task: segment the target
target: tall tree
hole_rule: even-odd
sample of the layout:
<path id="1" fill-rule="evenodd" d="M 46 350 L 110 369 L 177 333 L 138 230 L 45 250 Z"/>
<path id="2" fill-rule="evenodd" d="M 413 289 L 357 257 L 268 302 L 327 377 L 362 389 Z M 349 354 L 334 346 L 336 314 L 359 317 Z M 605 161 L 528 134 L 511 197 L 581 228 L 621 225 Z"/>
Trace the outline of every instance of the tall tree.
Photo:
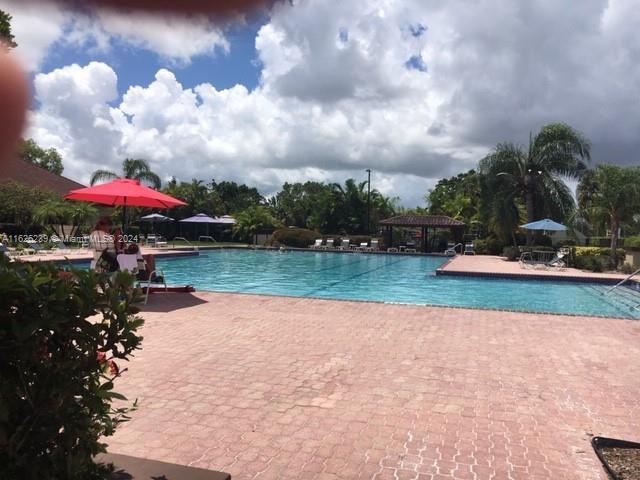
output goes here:
<path id="1" fill-rule="evenodd" d="M 0 46 L 5 46 L 3 47 L 9 49 L 17 47 L 17 44 L 14 40 L 14 36 L 11 30 L 11 24 L 12 16 L 6 12 L 0 10 Z"/>
<path id="2" fill-rule="evenodd" d="M 479 177 L 475 170 L 470 170 L 454 177 L 441 179 L 434 188 L 430 190 L 425 198 L 428 205 L 428 213 L 432 215 L 445 215 L 463 221 L 468 224 L 478 220 L 478 214 L 479 206 L 478 201 L 480 197 L 480 186 Z"/>
<path id="3" fill-rule="evenodd" d="M 39 166 L 56 174 L 61 175 L 64 169 L 61 156 L 55 148 L 44 149 L 37 144 L 32 138 L 21 142 L 21 145 L 19 146 L 18 155 L 24 160 Z"/>
<path id="4" fill-rule="evenodd" d="M 578 197 L 583 209 L 591 212 L 596 218 L 606 218 L 611 232 L 611 243 L 612 252 L 614 256 L 618 245 L 618 231 L 623 223 L 633 221 L 633 217 L 640 208 L 640 167 L 623 167 L 607 164 L 599 164 L 596 169 L 594 174 L 586 176 L 580 183 L 578 187 Z"/>
<path id="5" fill-rule="evenodd" d="M 579 179 L 587 168 L 586 162 L 590 161 L 590 143 L 583 135 L 564 123 L 547 124 L 535 135 L 530 137 L 529 147 L 526 151 L 520 146 L 509 143 L 498 144 L 492 152 L 480 161 L 480 173 L 486 177 L 486 183 L 489 188 L 501 192 L 514 202 L 519 196 L 524 201 L 527 222 L 534 222 L 536 218 L 544 215 L 563 220 L 576 206 L 570 191 L 562 178 Z M 526 243 L 531 244 L 533 236 L 528 231 Z M 515 204 L 510 208 L 514 211 Z"/>
<path id="6" fill-rule="evenodd" d="M 91 185 L 104 181 L 112 180 L 118 178 L 126 178 L 138 180 L 141 182 L 146 183 L 155 188 L 159 189 L 161 185 L 161 181 L 159 176 L 151 170 L 148 161 L 141 159 L 127 159 L 122 162 L 122 171 L 119 175 L 115 171 L 101 169 L 94 171 L 91 176 L 90 181 Z"/>

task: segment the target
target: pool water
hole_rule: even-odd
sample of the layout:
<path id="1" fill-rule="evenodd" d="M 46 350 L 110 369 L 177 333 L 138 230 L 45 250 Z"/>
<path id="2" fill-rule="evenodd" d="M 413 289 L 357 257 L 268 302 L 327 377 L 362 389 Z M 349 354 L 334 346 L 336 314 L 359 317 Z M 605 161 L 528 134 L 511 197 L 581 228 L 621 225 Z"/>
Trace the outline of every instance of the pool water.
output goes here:
<path id="1" fill-rule="evenodd" d="M 447 260 L 441 257 L 388 255 L 357 253 L 303 252 L 287 252 L 256 250 L 226 249 L 204 252 L 197 256 L 157 259 L 158 267 L 163 269 L 169 284 L 190 284 L 200 290 L 353 300 L 482 308 L 634 318 L 640 318 L 640 312 L 630 307 L 640 303 L 640 294 L 627 288 L 620 288 L 606 296 L 600 295 L 608 286 L 595 284 L 533 280 L 515 280 L 488 278 L 435 276 L 435 270 Z"/>

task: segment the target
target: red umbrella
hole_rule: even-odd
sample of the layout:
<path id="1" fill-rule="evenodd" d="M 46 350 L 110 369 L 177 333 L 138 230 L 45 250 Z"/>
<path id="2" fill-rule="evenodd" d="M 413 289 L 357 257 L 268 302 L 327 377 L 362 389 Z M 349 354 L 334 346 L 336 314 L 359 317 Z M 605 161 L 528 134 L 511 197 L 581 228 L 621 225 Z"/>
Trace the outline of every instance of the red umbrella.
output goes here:
<path id="1" fill-rule="evenodd" d="M 73 190 L 64 197 L 67 199 L 85 201 L 114 206 L 136 206 L 166 209 L 174 207 L 188 205 L 182 201 L 143 185 L 137 180 L 132 179 L 120 178 L 104 184 Z"/>

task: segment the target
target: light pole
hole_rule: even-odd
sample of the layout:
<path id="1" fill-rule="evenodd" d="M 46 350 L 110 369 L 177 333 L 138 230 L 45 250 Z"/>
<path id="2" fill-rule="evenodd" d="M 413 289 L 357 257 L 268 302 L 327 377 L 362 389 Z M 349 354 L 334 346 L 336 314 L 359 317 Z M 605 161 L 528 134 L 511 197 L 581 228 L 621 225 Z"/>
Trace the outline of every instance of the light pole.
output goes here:
<path id="1" fill-rule="evenodd" d="M 368 179 L 367 184 L 368 188 L 367 197 L 367 234 L 371 234 L 370 225 L 370 208 L 371 210 L 370 196 L 371 190 L 370 186 L 371 173 L 371 169 L 365 169 L 368 174 Z"/>

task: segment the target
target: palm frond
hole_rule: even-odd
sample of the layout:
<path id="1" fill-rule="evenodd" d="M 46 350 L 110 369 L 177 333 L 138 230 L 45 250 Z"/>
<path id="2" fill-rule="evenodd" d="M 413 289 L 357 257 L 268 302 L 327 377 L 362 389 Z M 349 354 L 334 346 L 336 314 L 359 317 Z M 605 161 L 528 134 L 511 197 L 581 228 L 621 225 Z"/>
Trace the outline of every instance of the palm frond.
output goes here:
<path id="1" fill-rule="evenodd" d="M 118 176 L 115 172 L 108 170 L 104 170 L 100 169 L 93 172 L 90 178 L 90 186 L 104 181 L 112 180 L 118 178 Z"/>

